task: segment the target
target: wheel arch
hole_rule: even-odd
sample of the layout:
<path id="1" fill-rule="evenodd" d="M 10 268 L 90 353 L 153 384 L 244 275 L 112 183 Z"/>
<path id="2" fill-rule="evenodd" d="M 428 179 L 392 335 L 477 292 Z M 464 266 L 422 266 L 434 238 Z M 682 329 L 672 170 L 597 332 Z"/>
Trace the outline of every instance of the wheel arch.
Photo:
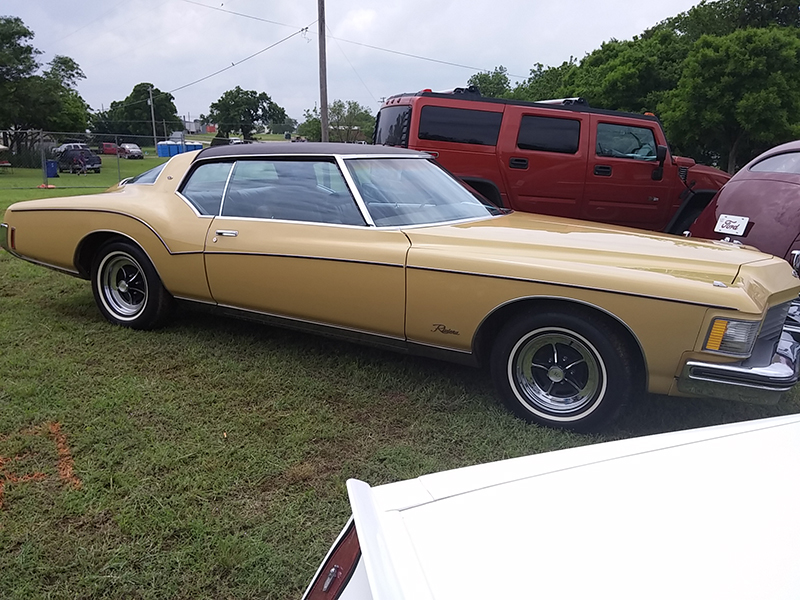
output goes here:
<path id="1" fill-rule="evenodd" d="M 578 311 L 602 320 L 619 333 L 621 338 L 630 351 L 632 359 L 636 361 L 637 373 L 641 373 L 642 390 L 646 392 L 649 382 L 646 355 L 639 339 L 627 324 L 621 318 L 607 310 L 591 303 L 576 299 L 553 296 L 539 296 L 514 299 L 496 307 L 490 314 L 485 317 L 478 327 L 472 343 L 473 354 L 481 366 L 487 365 L 490 353 L 498 334 L 504 325 L 523 313 L 533 310 L 542 312 L 547 310 Z"/>
<path id="2" fill-rule="evenodd" d="M 100 248 L 105 244 L 111 241 L 124 241 L 134 245 L 143 252 L 158 274 L 158 270 L 155 262 L 143 246 L 132 237 L 119 231 L 109 230 L 102 230 L 100 231 L 95 231 L 85 236 L 79 243 L 75 250 L 74 261 L 75 266 L 80 276 L 86 279 L 90 279 L 92 266 L 95 257 Z"/>

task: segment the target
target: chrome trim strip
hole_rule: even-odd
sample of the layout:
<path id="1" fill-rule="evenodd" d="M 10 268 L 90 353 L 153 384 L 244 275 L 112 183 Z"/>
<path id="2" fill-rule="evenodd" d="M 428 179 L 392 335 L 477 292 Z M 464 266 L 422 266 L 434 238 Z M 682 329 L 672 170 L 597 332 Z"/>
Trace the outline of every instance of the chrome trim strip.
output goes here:
<path id="1" fill-rule="evenodd" d="M 218 312 L 235 318 L 251 320 L 268 325 L 305 332 L 390 350 L 438 359 L 471 366 L 477 366 L 477 359 L 471 352 L 462 350 L 409 341 L 402 337 L 388 335 L 352 328 L 268 313 L 249 309 L 186 298 L 176 298 L 182 302 L 204 312 Z"/>
<path id="2" fill-rule="evenodd" d="M 722 310 L 727 310 L 740 312 L 738 308 L 721 305 L 713 305 L 697 302 L 659 296 L 627 292 L 606 288 L 599 288 L 595 287 L 533 279 L 518 277 L 475 272 L 470 272 L 408 265 L 407 269 L 471 276 L 531 283 L 575 289 L 579 289 L 627 296 L 658 300 Z"/>
<path id="3" fill-rule="evenodd" d="M 326 261 L 387 267 L 402 268 L 405 266 L 399 263 L 385 263 L 373 261 L 327 257 L 307 255 L 297 255 L 276 253 L 242 252 L 207 251 L 202 254 L 209 255 L 253 256 L 259 256 L 275 258 L 287 258 Z"/>
<path id="4" fill-rule="evenodd" d="M 770 363 L 766 365 L 748 365 L 748 360 L 735 363 L 709 363 L 698 361 L 687 361 L 678 380 L 678 389 L 683 392 L 696 395 L 738 400 L 758 404 L 773 404 L 779 401 L 783 393 L 791 390 L 800 378 L 800 343 L 796 342 L 788 332 L 784 332 Z"/>
<path id="5" fill-rule="evenodd" d="M 9 252 L 14 256 L 24 261 L 56 271 L 62 273 L 84 279 L 78 270 L 73 270 L 58 266 L 42 261 L 36 260 L 14 252 Z"/>

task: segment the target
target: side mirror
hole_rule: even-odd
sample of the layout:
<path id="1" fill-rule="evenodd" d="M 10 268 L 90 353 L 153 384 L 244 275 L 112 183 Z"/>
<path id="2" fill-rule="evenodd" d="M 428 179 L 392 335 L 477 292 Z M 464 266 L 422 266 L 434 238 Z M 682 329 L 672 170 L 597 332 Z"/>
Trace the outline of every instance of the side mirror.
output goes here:
<path id="1" fill-rule="evenodd" d="M 667 153 L 667 147 L 662 145 L 658 145 L 656 149 L 656 158 L 658 162 L 658 166 L 653 171 L 651 175 L 652 180 L 659 181 L 663 179 L 663 169 L 664 163 L 666 159 Z"/>

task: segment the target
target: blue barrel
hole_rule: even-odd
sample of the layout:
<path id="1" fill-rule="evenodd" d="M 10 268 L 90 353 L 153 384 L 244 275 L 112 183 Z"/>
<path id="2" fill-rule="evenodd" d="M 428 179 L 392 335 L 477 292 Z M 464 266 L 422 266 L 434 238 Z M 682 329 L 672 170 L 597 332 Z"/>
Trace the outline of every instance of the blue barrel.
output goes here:
<path id="1" fill-rule="evenodd" d="M 59 177 L 58 168 L 58 162 L 55 160 L 46 160 L 46 174 L 47 178 L 54 178 Z"/>

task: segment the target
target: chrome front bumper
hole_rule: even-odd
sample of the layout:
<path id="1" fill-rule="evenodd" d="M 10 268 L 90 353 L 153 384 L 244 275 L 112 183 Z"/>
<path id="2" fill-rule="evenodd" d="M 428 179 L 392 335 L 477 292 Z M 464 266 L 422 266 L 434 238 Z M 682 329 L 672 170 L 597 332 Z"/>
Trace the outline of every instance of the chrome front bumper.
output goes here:
<path id="1" fill-rule="evenodd" d="M 737 400 L 758 404 L 774 404 L 779 401 L 783 393 L 788 391 L 797 383 L 800 376 L 800 345 L 791 334 L 785 325 L 770 364 L 764 365 L 751 365 L 752 358 L 738 363 L 710 363 L 695 361 L 687 362 L 678 381 L 678 389 L 682 392 L 694 395 Z"/>

